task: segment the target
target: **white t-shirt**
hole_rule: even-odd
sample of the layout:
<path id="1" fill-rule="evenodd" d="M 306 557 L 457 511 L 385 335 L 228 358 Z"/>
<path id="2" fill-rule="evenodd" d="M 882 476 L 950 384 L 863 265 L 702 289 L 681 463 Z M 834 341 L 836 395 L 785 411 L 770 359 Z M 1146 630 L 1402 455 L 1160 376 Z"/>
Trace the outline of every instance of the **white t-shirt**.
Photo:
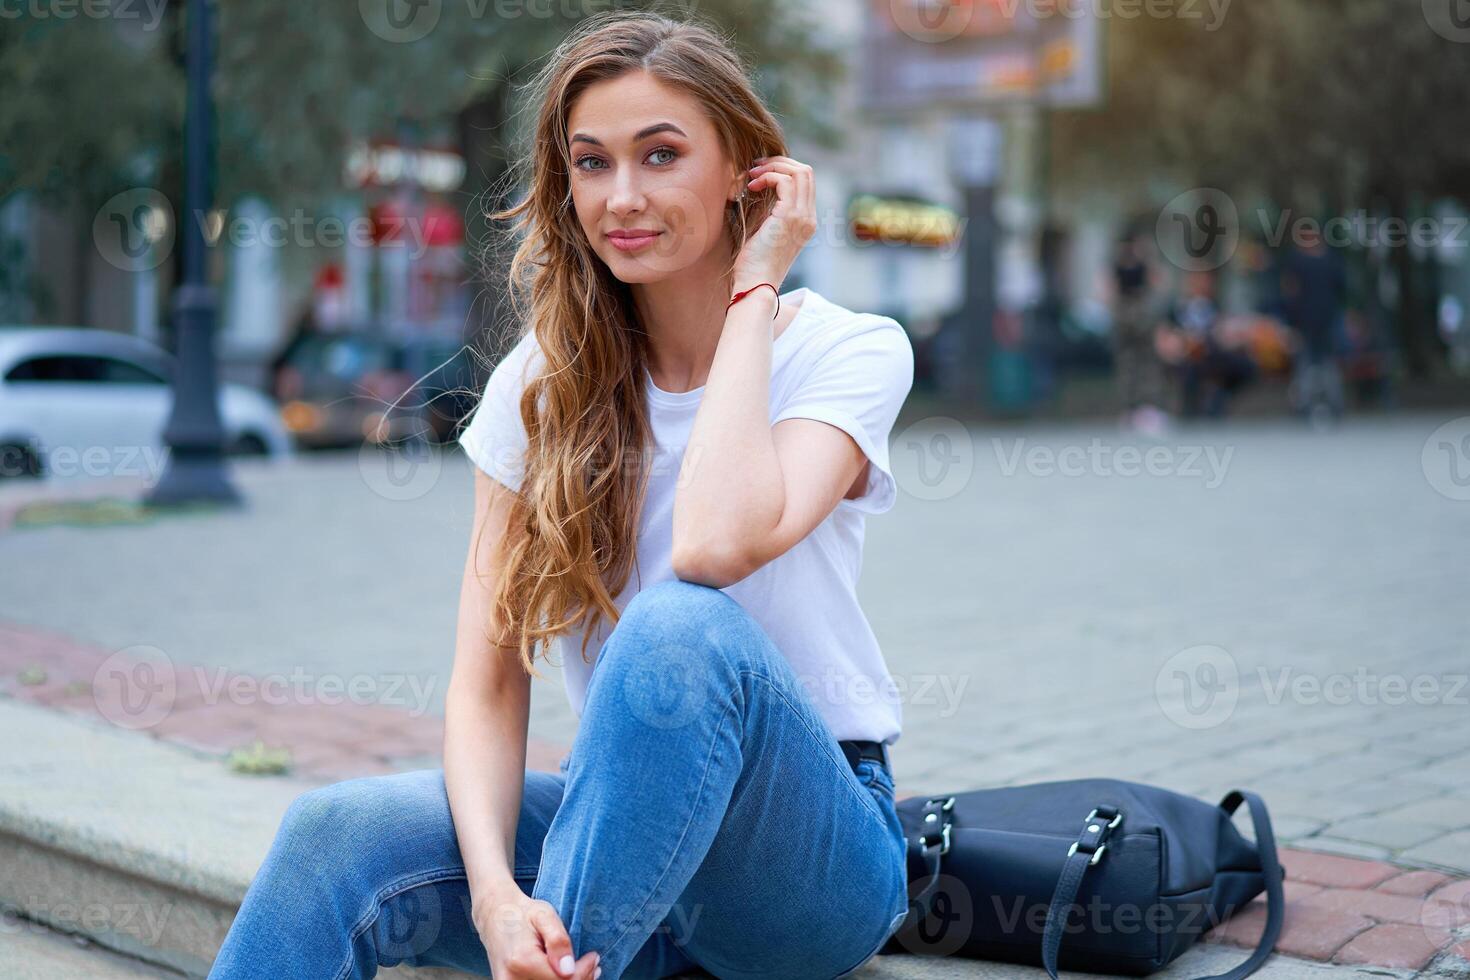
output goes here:
<path id="1" fill-rule="evenodd" d="M 896 742 L 902 727 L 899 695 L 855 592 L 861 566 L 866 516 L 889 511 L 898 495 L 887 452 L 890 431 L 913 382 L 913 351 L 905 330 L 893 318 L 849 311 L 804 286 L 782 296 L 783 305 L 802 300 L 795 318 L 773 341 L 770 392 L 770 423 L 797 417 L 819 420 L 848 432 L 870 461 L 866 487 L 860 497 L 844 500 L 796 546 L 725 590 L 761 625 L 790 664 L 836 738 Z M 671 565 L 672 517 L 677 476 L 704 387 L 677 394 L 659 389 L 645 370 L 645 388 L 655 446 L 647 450 L 651 471 L 639 531 L 636 569 L 615 602 L 620 611 L 641 588 L 675 577 Z M 527 439 L 516 408 L 525 382 L 541 369 L 540 349 L 529 331 L 493 370 L 480 403 L 459 438 L 464 451 L 481 469 L 513 490 L 520 490 Z M 582 634 L 565 634 L 554 641 L 571 706 L 579 719 L 596 659 L 612 627 L 604 618 L 586 647 L 591 666 L 581 659 Z"/>

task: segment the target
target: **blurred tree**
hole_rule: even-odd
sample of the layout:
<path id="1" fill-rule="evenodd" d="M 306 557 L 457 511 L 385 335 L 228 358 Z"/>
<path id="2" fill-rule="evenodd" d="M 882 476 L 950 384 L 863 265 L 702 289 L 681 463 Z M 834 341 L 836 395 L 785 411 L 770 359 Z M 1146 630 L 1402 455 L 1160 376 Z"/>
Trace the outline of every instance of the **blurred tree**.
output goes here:
<path id="1" fill-rule="evenodd" d="M 827 99 L 841 66 L 840 52 L 823 48 L 812 14 L 802 6 L 771 0 L 605 0 L 456 0 L 403 7 L 415 17 L 410 31 L 372 20 L 373 2 L 298 3 L 293 0 L 220 0 L 214 93 L 217 118 L 216 201 L 224 207 L 248 194 L 260 195 L 280 211 L 324 209 L 343 188 L 344 156 L 355 140 L 413 135 L 460 137 L 471 156 L 462 205 L 493 184 L 514 151 L 515 85 L 575 25 L 580 10 L 659 9 L 679 19 L 691 13 L 731 35 L 755 71 L 759 87 L 790 128 L 827 143 L 836 135 Z M 116 16 L 0 18 L 0 90 L 28 96 L 0 100 L 0 199 L 17 190 L 40 192 L 50 204 L 73 207 L 84 223 L 109 196 L 129 187 L 155 186 L 177 203 L 183 80 L 178 38 L 183 4 L 172 2 L 162 24 L 149 27 Z"/>
<path id="2" fill-rule="evenodd" d="M 1053 158 L 1067 163 L 1057 174 L 1060 183 L 1106 188 L 1135 204 L 1147 203 L 1161 176 L 1192 185 L 1218 187 L 1245 201 L 1262 195 L 1297 218 L 1344 214 L 1362 208 L 1411 220 L 1427 200 L 1470 192 L 1470 144 L 1459 136 L 1452 111 L 1470 81 L 1470 62 L 1463 47 L 1433 30 L 1419 7 L 1378 0 L 1274 0 L 1269 4 L 1232 3 L 1218 22 L 1181 16 L 1114 18 L 1108 22 L 1108 101 L 1100 111 L 1058 111 L 1052 116 Z M 1428 372 L 1436 341 L 1430 303 L 1415 291 L 1422 279 L 1409 248 L 1396 248 L 1392 255 L 1399 284 L 1396 323 L 1409 370 L 1418 377 Z"/>

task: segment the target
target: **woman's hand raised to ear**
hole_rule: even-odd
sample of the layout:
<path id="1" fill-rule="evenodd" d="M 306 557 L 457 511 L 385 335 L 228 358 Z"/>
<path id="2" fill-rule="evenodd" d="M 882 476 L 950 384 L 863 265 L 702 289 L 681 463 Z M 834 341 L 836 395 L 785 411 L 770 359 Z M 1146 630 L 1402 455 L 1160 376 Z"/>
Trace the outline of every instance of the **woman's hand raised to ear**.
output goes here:
<path id="1" fill-rule="evenodd" d="M 777 203 L 756 232 L 744 244 L 735 261 L 733 286 L 736 291 L 748 288 L 760 282 L 770 282 L 779 289 L 795 259 L 817 228 L 814 187 L 814 172 L 810 166 L 785 156 L 762 157 L 749 171 L 748 192 L 774 189 L 777 195 Z"/>

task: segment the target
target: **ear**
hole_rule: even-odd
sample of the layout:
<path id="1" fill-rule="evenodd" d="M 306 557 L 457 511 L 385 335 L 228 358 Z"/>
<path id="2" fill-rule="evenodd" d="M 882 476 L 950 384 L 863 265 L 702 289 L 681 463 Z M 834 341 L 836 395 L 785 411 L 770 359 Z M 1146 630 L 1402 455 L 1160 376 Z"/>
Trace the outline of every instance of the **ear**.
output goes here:
<path id="1" fill-rule="evenodd" d="M 731 170 L 732 174 L 730 183 L 728 187 L 726 196 L 729 203 L 735 203 L 743 196 L 748 178 L 745 170 L 737 164 L 731 164 Z"/>

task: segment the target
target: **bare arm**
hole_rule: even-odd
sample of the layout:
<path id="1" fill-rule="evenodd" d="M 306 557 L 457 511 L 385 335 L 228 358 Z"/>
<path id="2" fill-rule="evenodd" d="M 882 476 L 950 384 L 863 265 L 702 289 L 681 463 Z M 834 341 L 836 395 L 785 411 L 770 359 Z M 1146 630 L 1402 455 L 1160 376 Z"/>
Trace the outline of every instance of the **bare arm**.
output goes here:
<path id="1" fill-rule="evenodd" d="M 830 514 L 844 496 L 857 497 L 867 472 L 866 456 L 850 436 L 834 426 L 808 419 L 787 419 L 773 427 L 769 421 L 769 394 L 772 346 L 770 321 L 776 302 L 769 290 L 761 290 L 730 308 L 690 436 L 675 501 L 672 563 L 679 578 L 721 588 L 740 580 L 787 551 Z"/>
<path id="2" fill-rule="evenodd" d="M 491 597 L 496 586 L 506 523 L 513 497 L 511 491 L 476 468 L 475 473 L 475 519 L 461 582 L 454 663 L 446 695 L 444 766 L 446 788 L 473 899 L 516 887 L 513 877 L 514 844 L 523 788 L 530 700 L 530 676 L 523 670 L 513 648 L 494 649 L 484 637 L 492 630 Z"/>
<path id="3" fill-rule="evenodd" d="M 553 907 L 523 894 L 514 879 L 515 841 L 523 795 L 531 692 L 530 680 L 513 647 L 494 647 L 485 637 L 497 634 L 492 606 L 513 492 L 475 467 L 474 523 L 462 577 L 453 668 L 446 695 L 444 762 L 445 785 L 460 852 L 465 864 L 474 922 L 486 946 L 494 974 L 509 979 L 572 976 L 574 971 L 558 968 L 573 955 L 570 940 Z M 576 978 L 590 978 L 596 968 L 596 951 L 587 951 L 575 965 Z"/>

